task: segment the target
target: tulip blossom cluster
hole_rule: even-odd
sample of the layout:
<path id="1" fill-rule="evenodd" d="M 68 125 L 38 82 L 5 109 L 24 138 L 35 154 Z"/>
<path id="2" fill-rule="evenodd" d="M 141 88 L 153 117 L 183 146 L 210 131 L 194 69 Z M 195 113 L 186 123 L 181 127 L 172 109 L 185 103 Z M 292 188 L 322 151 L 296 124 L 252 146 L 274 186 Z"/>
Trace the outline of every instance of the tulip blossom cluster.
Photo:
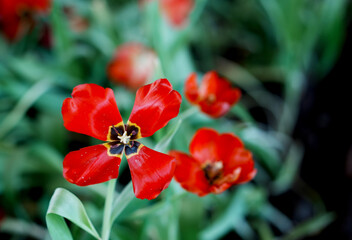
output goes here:
<path id="1" fill-rule="evenodd" d="M 119 166 L 124 153 L 130 168 L 134 192 L 137 198 L 154 199 L 167 187 L 174 176 L 184 189 L 200 196 L 220 193 L 232 186 L 247 182 L 254 178 L 256 172 L 251 152 L 246 149 L 240 139 L 232 133 L 219 134 L 215 130 L 204 128 L 197 131 L 190 144 L 190 155 L 176 150 L 170 151 L 168 155 L 153 150 L 140 143 L 138 139 L 151 136 L 157 131 L 165 126 L 170 120 L 178 115 L 181 102 L 181 95 L 174 90 L 167 79 L 160 79 L 151 84 L 143 86 L 137 90 L 135 102 L 130 116 L 126 124 L 123 121 L 114 98 L 113 90 L 93 84 L 83 84 L 74 88 L 71 98 L 65 99 L 62 108 L 64 125 L 68 130 L 88 135 L 107 142 L 102 144 L 84 148 L 70 153 L 64 158 L 64 177 L 70 182 L 80 186 L 84 186 L 104 182 L 118 177 Z M 241 94 L 239 89 L 231 87 L 230 83 L 220 77 L 214 72 L 210 72 L 205 75 L 200 87 L 198 87 L 195 74 L 191 74 L 185 84 L 185 93 L 190 102 L 198 105 L 203 112 L 214 118 L 222 116 L 228 112 L 232 105 L 237 102 Z M 116 62 L 109 66 L 121 64 L 119 71 L 128 70 L 133 74 L 133 60 L 129 61 L 127 49 L 140 51 L 141 46 L 131 44 L 120 48 Z M 138 85 L 142 83 L 130 83 L 130 78 L 126 83 Z"/>

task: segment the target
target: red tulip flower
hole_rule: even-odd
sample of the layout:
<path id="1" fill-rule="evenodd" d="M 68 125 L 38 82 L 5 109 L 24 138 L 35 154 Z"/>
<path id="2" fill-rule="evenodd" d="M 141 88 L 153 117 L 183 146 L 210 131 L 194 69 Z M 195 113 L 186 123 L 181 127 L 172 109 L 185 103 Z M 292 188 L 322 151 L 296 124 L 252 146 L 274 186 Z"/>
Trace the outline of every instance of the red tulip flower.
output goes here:
<path id="1" fill-rule="evenodd" d="M 159 0 L 160 5 L 160 9 L 167 19 L 171 24 L 173 26 L 177 28 L 184 26 L 188 20 L 190 13 L 193 9 L 194 5 L 194 0 Z M 147 3 L 153 1 L 151 0 L 140 0 L 139 2 L 141 6 L 142 6 Z"/>
<path id="2" fill-rule="evenodd" d="M 181 185 L 186 190 L 201 196 L 211 193 L 217 194 L 222 192 L 234 185 L 245 183 L 253 179 L 256 174 L 256 169 L 254 169 L 254 163 L 251 152 L 245 149 L 241 140 L 232 133 L 218 134 L 215 130 L 203 128 L 197 131 L 192 140 L 190 146 L 190 155 L 177 151 L 170 151 L 170 155 L 175 157 L 177 163 L 175 173 L 175 178 Z"/>
<path id="3" fill-rule="evenodd" d="M 120 83 L 133 90 L 135 90 L 142 86 L 146 84 L 153 75 L 157 65 L 158 61 L 156 54 L 150 49 L 139 43 L 128 43 L 119 47 L 116 51 L 114 56 L 107 69 L 109 78 L 116 83 Z"/>
<path id="4" fill-rule="evenodd" d="M 185 86 L 185 94 L 190 103 L 200 106 L 201 111 L 214 118 L 218 118 L 226 114 L 236 102 L 240 99 L 241 95 L 241 91 L 237 88 L 232 87 L 230 83 L 226 80 L 218 76 L 216 72 L 212 71 L 205 74 L 199 88 L 197 82 L 197 77 L 195 73 L 191 74 L 186 81 Z"/>
<path id="5" fill-rule="evenodd" d="M 21 37 L 25 34 L 32 29 L 36 22 L 35 18 L 39 15 L 46 14 L 50 7 L 50 0 L 0 0 L 0 25 L 1 30 L 7 38 L 8 40 L 13 41 Z"/>
<path id="6" fill-rule="evenodd" d="M 194 6 L 194 0 L 160 0 L 160 6 L 162 11 L 165 15 L 171 24 L 175 27 L 181 27 L 188 21 L 189 15 L 192 10 Z"/>
<path id="7" fill-rule="evenodd" d="M 177 91 L 173 90 L 171 85 L 167 79 L 160 79 L 151 84 L 142 87 L 137 91 L 134 106 L 126 125 L 124 124 L 116 103 L 112 89 L 104 88 L 94 84 L 84 84 L 76 86 L 72 93 L 72 97 L 64 100 L 62 110 L 64 125 L 68 130 L 87 135 L 107 142 L 102 144 L 83 148 L 77 151 L 70 152 L 65 158 L 63 164 L 65 178 L 70 182 L 80 186 L 85 186 L 104 182 L 118 177 L 119 166 L 124 152 L 131 171 L 134 192 L 137 198 L 155 199 L 162 190 L 166 189 L 172 179 L 175 167 L 175 159 L 168 155 L 152 150 L 135 140 L 151 136 L 158 130 L 164 127 L 170 120 L 178 115 L 181 102 L 181 96 Z"/>

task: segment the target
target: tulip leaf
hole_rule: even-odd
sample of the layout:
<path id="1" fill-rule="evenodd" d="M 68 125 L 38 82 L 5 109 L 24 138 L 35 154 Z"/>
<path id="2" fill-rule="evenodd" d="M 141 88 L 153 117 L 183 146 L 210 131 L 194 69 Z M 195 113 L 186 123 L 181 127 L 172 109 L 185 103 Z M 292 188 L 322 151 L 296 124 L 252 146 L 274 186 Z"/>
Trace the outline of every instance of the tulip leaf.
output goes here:
<path id="1" fill-rule="evenodd" d="M 335 215 L 332 213 L 325 213 L 314 217 L 298 225 L 293 229 L 285 236 L 281 239 L 286 240 L 303 239 L 303 237 L 315 234 L 316 233 L 323 229 L 328 225 L 335 219 Z"/>
<path id="2" fill-rule="evenodd" d="M 284 162 L 279 171 L 277 178 L 274 183 L 274 189 L 275 193 L 279 194 L 284 192 L 290 188 L 294 182 L 294 181 L 298 175 L 300 164 L 302 160 L 304 151 L 302 146 L 296 143 L 292 143 L 289 148 L 289 150 L 286 158 Z"/>
<path id="3" fill-rule="evenodd" d="M 62 188 L 55 189 L 55 191 L 51 199 L 48 210 L 46 216 L 46 220 L 48 229 L 52 239 L 54 240 L 69 239 L 73 239 L 72 235 L 64 219 L 65 218 L 70 221 L 74 223 L 97 239 L 101 239 L 90 220 L 83 205 L 79 199 L 73 194 L 67 190 Z"/>
<path id="4" fill-rule="evenodd" d="M 125 186 L 125 187 L 113 203 L 111 217 L 111 221 L 109 222 L 113 223 L 114 221 L 135 197 L 133 190 L 132 182 L 129 183 L 129 184 Z"/>
<path id="5" fill-rule="evenodd" d="M 182 121 L 182 119 L 179 119 L 172 127 L 170 131 L 164 136 L 154 148 L 157 151 L 165 151 L 173 138 L 177 131 L 181 125 Z"/>
<path id="6" fill-rule="evenodd" d="M 231 107 L 231 113 L 232 113 L 243 121 L 255 124 L 256 122 L 249 112 L 244 106 L 240 104 L 236 104 L 232 109 Z"/>
<path id="7" fill-rule="evenodd" d="M 229 205 L 222 215 L 218 218 L 211 224 L 201 232 L 199 238 L 204 240 L 211 239 L 218 239 L 220 238 L 233 229 L 236 224 L 240 222 L 245 221 L 245 216 L 248 210 L 248 207 L 245 200 L 244 196 L 248 190 L 246 187 L 242 187 L 237 190 L 231 200 Z"/>
<path id="8" fill-rule="evenodd" d="M 18 124 L 25 115 L 26 112 L 39 97 L 48 90 L 52 86 L 46 81 L 48 80 L 44 79 L 36 83 L 30 88 L 28 90 L 22 97 L 15 106 L 9 114 L 1 121 L 0 126 L 0 139 L 4 136 L 13 128 Z"/>

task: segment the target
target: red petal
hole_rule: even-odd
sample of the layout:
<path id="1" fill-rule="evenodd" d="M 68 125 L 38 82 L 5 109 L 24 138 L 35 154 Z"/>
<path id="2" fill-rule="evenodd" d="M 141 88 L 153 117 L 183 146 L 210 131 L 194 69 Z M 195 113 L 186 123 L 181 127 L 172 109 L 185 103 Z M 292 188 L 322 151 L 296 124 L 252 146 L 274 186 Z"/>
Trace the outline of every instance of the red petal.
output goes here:
<path id="1" fill-rule="evenodd" d="M 118 172 L 121 159 L 120 157 L 108 155 L 108 148 L 104 145 L 97 145 L 84 148 L 77 151 L 70 152 L 65 158 L 63 164 L 64 172 L 63 172 L 65 179 L 72 183 L 80 186 L 84 186 L 101 183 L 109 180 L 118 177 Z"/>
<path id="2" fill-rule="evenodd" d="M 221 193 L 229 188 L 233 185 L 237 184 L 237 180 L 239 179 L 241 172 L 241 168 L 236 168 L 231 172 L 226 175 L 221 177 L 222 178 L 217 179 L 211 187 L 210 189 L 212 193 L 218 194 Z"/>
<path id="3" fill-rule="evenodd" d="M 202 164 L 208 161 L 214 161 L 218 159 L 217 154 L 216 148 L 216 144 L 215 142 L 218 137 L 218 133 L 212 129 L 203 128 L 199 130 L 198 130 L 194 136 L 191 142 L 189 147 L 191 155 L 199 162 Z"/>
<path id="4" fill-rule="evenodd" d="M 235 184 L 243 183 L 252 179 L 255 175 L 256 171 L 254 168 L 254 163 L 251 152 L 245 149 L 244 150 L 244 145 L 238 137 L 231 133 L 220 134 L 216 141 L 217 149 L 217 154 L 222 161 L 224 165 L 224 175 L 225 177 L 233 173 L 236 169 L 240 168 L 241 170 L 240 176 L 237 178 Z"/>
<path id="5" fill-rule="evenodd" d="M 186 23 L 189 15 L 193 8 L 194 4 L 194 0 L 161 0 L 161 8 L 163 12 L 174 27 L 180 27 Z"/>
<path id="6" fill-rule="evenodd" d="M 228 153 L 230 154 L 229 155 L 226 161 L 225 169 L 225 174 L 239 167 L 241 168 L 241 173 L 239 178 L 237 179 L 236 184 L 238 184 L 246 182 L 250 180 L 254 177 L 256 173 L 256 169 L 254 169 L 254 163 L 251 152 L 243 148 L 236 148 L 238 149 L 233 149 L 233 151 Z"/>
<path id="7" fill-rule="evenodd" d="M 176 164 L 174 157 L 155 151 L 140 144 L 140 148 L 139 148 L 137 153 L 128 155 L 126 155 L 131 173 L 134 191 L 137 198 L 144 199 L 146 198 L 150 200 L 156 198 L 163 190 L 167 188 L 172 179 L 174 172 Z"/>
<path id="8" fill-rule="evenodd" d="M 189 102 L 196 104 L 198 99 L 198 92 L 197 77 L 196 73 L 192 73 L 188 78 L 185 83 L 185 95 Z"/>
<path id="9" fill-rule="evenodd" d="M 218 118 L 223 116 L 231 109 L 231 105 L 226 102 L 218 102 L 211 104 L 210 104 L 205 101 L 200 101 L 199 104 L 202 111 L 203 112 L 209 115 L 214 118 Z"/>
<path id="10" fill-rule="evenodd" d="M 217 96 L 217 94 L 221 88 L 222 84 L 220 87 L 219 84 L 222 81 L 218 81 L 218 77 L 219 78 L 216 72 L 214 71 L 209 71 L 211 72 L 207 72 L 203 77 L 199 90 L 199 94 L 201 99 L 206 99 L 209 95 L 214 94 L 212 95 Z"/>
<path id="11" fill-rule="evenodd" d="M 226 102 L 230 104 L 231 105 L 235 104 L 240 99 L 241 95 L 241 91 L 237 88 L 234 88 L 226 90 L 219 96 L 219 101 Z"/>
<path id="12" fill-rule="evenodd" d="M 180 106 L 182 99 L 180 94 L 176 91 L 172 89 L 172 86 L 167 79 L 160 79 L 151 84 L 144 86 L 137 91 L 134 106 L 131 114 L 129 120 L 130 123 L 135 124 L 140 127 L 141 133 L 141 137 L 147 137 L 152 135 L 158 130 L 165 126 L 170 120 L 178 115 Z"/>
<path id="13" fill-rule="evenodd" d="M 175 180 L 180 183 L 183 188 L 189 191 L 198 195 L 199 196 L 203 196 L 210 193 L 210 187 L 199 162 L 195 159 L 188 155 L 181 152 L 175 151 L 169 151 L 169 155 L 176 157 L 176 164 L 177 162 L 175 173 Z"/>
<path id="14" fill-rule="evenodd" d="M 88 135 L 104 141 L 108 140 L 107 134 L 108 135 L 110 126 L 120 124 L 122 123 L 122 118 L 119 112 L 112 89 L 106 88 L 107 89 L 95 84 L 84 84 L 74 87 L 72 94 L 72 98 L 66 98 L 63 103 L 62 110 L 64 125 L 68 130 Z"/>
<path id="15" fill-rule="evenodd" d="M 244 145 L 240 139 L 235 135 L 231 133 L 223 133 L 225 134 L 218 135 L 218 137 L 216 140 L 217 154 L 224 164 L 227 164 L 227 161 L 231 161 L 231 154 L 233 153 L 234 149 L 244 148 Z"/>

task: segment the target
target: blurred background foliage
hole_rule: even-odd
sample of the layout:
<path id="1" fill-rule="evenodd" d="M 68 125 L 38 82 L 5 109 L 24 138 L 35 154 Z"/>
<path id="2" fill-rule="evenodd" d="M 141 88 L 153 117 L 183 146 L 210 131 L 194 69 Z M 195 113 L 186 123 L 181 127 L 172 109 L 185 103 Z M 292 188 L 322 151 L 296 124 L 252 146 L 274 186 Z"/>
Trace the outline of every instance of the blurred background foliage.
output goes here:
<path id="1" fill-rule="evenodd" d="M 211 119 L 198 111 L 187 117 L 190 106 L 185 98 L 182 104 L 180 117 L 145 141 L 152 147 L 168 138 L 171 144 L 162 146 L 164 152 L 173 149 L 188 152 L 188 145 L 195 131 L 203 126 L 214 128 L 221 132 L 235 132 L 254 154 L 258 173 L 251 183 L 235 187 L 219 195 L 211 195 L 201 198 L 183 191 L 175 181 L 157 200 L 150 201 L 134 200 L 118 217 L 112 229 L 111 239 L 301 239 L 320 232 L 339 217 L 333 212 L 327 211 L 323 200 L 316 191 L 303 181 L 299 173 L 305 147 L 293 134 L 298 118 L 302 97 L 308 86 L 317 82 L 328 74 L 339 56 L 350 18 L 351 6 L 346 0 L 197 0 L 186 24 L 180 28 L 174 28 L 160 11 L 156 0 L 142 6 L 138 1 L 117 0 L 98 0 L 84 1 L 52 0 L 50 14 L 41 17 L 39 22 L 32 30 L 16 41 L 8 41 L 4 36 L 0 38 L 0 239 L 49 239 L 45 218 L 50 199 L 57 187 L 65 188 L 79 197 L 96 229 L 100 229 L 106 184 L 81 188 L 68 183 L 62 176 L 62 160 L 69 151 L 98 143 L 97 140 L 64 130 L 61 114 L 61 106 L 64 99 L 69 96 L 74 86 L 84 83 L 93 83 L 112 88 L 115 92 L 117 104 L 124 119 L 128 118 L 133 105 L 134 93 L 108 80 L 106 70 L 117 46 L 127 42 L 139 42 L 153 49 L 159 57 L 160 65 L 153 79 L 167 77 L 176 89 L 182 94 L 184 81 L 192 71 L 201 75 L 210 70 L 215 70 L 242 90 L 243 96 L 240 102 L 222 119 Z M 118 182 L 118 192 L 130 181 L 127 164 L 123 161 Z M 93 239 L 90 235 L 69 223 L 74 239 Z M 288 192 L 294 192 L 297 204 L 285 204 L 286 198 L 277 198 Z"/>

